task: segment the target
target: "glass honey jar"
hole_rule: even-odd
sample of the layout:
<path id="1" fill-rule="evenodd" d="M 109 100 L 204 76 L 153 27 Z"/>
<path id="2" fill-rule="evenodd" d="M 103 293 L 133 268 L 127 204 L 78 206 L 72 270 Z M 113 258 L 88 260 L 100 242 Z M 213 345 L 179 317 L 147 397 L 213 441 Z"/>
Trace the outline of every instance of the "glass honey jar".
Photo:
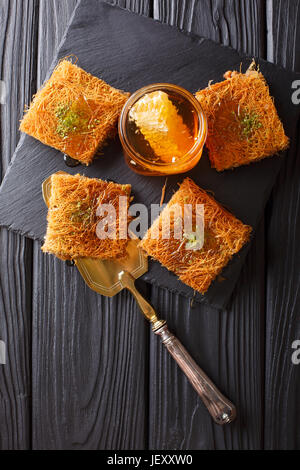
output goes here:
<path id="1" fill-rule="evenodd" d="M 201 157 L 207 134 L 207 120 L 200 104 L 192 94 L 183 88 L 176 85 L 164 83 L 159 83 L 146 86 L 133 93 L 124 106 L 120 115 L 118 128 L 126 162 L 133 171 L 146 175 L 167 175 L 187 172 L 197 164 Z"/>

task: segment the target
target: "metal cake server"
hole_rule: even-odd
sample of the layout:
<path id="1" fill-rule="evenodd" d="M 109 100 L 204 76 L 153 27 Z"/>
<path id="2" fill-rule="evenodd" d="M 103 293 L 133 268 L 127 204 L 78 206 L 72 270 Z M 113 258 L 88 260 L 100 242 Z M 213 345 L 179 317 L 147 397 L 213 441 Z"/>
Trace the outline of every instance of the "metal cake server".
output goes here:
<path id="1" fill-rule="evenodd" d="M 177 338 L 169 331 L 167 326 L 166 321 L 159 319 L 154 309 L 147 301 L 137 290 L 135 286 L 135 280 L 148 271 L 148 261 L 146 256 L 138 246 L 139 239 L 132 239 L 128 242 L 127 253 L 127 257 L 121 260 L 103 260 L 88 258 L 79 258 L 74 261 L 82 277 L 90 288 L 102 295 L 112 297 L 125 288 L 129 290 L 135 298 L 144 316 L 151 322 L 154 333 L 160 336 L 162 342 L 187 377 L 207 408 L 214 421 L 221 425 L 232 422 L 236 416 L 236 408 L 217 388 L 193 359 Z M 48 207 L 51 191 L 51 176 L 42 184 L 43 196 L 46 204 Z"/>

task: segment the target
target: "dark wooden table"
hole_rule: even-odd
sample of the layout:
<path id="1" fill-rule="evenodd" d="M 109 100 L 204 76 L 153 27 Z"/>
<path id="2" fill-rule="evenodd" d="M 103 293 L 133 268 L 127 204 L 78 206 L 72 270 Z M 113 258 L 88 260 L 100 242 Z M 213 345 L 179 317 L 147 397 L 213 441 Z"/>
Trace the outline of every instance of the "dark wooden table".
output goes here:
<path id="1" fill-rule="evenodd" d="M 285 161 L 227 311 L 218 311 L 202 306 L 191 306 L 189 300 L 155 287 L 144 286 L 146 295 L 204 369 L 237 405 L 239 416 L 235 424 L 222 428 L 214 425 L 200 400 L 176 365 L 150 331 L 130 294 L 124 292 L 112 299 L 103 298 L 86 288 L 78 273 L 61 262 L 41 253 L 39 244 L 4 230 L 0 231 L 0 337 L 7 345 L 7 364 L 0 366 L 0 449 L 293 449 L 300 448 L 300 366 L 292 365 L 292 342 L 300 337 L 299 215 L 300 179 L 299 141 L 293 142 L 289 157 Z M 110 2 L 260 57 L 300 72 L 300 0 L 111 0 Z M 7 85 L 7 102 L 1 106 L 1 180 L 6 171 L 19 139 L 18 124 L 24 107 L 43 80 L 75 6 L 77 0 L 0 0 L 0 77 Z"/>

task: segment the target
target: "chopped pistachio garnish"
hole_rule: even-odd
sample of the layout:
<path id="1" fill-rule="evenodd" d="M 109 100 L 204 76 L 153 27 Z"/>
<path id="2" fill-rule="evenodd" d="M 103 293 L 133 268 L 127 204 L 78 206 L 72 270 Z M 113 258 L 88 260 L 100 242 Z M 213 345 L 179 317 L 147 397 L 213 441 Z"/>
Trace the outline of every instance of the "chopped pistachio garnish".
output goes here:
<path id="1" fill-rule="evenodd" d="M 185 243 L 185 248 L 188 250 L 194 250 L 194 251 L 202 249 L 204 244 L 204 231 L 197 226 L 196 225 L 196 229 L 194 232 L 188 233 L 190 232 L 185 232 L 184 231 L 183 236 L 187 241 L 186 245 Z"/>
<path id="2" fill-rule="evenodd" d="M 240 112 L 239 109 L 237 114 L 234 110 L 232 113 L 239 124 L 241 136 L 244 139 L 248 140 L 252 135 L 254 131 L 262 127 L 262 123 L 260 122 L 259 115 L 255 112 L 244 111 Z"/>
<path id="3" fill-rule="evenodd" d="M 74 203 L 73 202 L 74 208 L 70 216 L 71 221 L 76 223 L 80 223 L 86 226 L 90 224 L 93 214 L 93 208 L 87 204 L 88 203 L 83 201 L 79 201 Z"/>
<path id="4" fill-rule="evenodd" d="M 55 114 L 58 121 L 56 132 L 63 138 L 67 137 L 70 134 L 74 134 L 78 133 L 87 132 L 94 129 L 99 123 L 98 119 L 91 119 L 88 112 L 81 108 L 79 104 L 75 102 L 71 103 L 63 104 L 62 103 L 58 104 L 55 110 Z"/>
<path id="5" fill-rule="evenodd" d="M 128 185 L 122 185 L 121 187 L 122 191 L 123 191 L 128 194 L 129 190 L 129 189 Z"/>

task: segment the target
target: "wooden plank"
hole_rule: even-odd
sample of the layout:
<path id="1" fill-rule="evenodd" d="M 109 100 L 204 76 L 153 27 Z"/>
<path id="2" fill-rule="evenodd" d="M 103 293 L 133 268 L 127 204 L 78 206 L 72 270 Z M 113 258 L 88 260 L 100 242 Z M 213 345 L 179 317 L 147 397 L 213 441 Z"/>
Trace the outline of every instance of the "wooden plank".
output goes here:
<path id="1" fill-rule="evenodd" d="M 150 448 L 177 449 L 258 449 L 262 447 L 262 393 L 264 359 L 263 355 L 264 315 L 264 227 L 262 223 L 257 233 L 239 281 L 227 310 L 222 312 L 200 306 L 191 307 L 188 301 L 178 296 L 156 288 L 152 289 L 151 301 L 163 318 L 167 319 L 170 326 L 192 355 L 226 395 L 235 402 L 239 415 L 237 421 L 231 425 L 221 428 L 214 424 L 200 400 L 174 362 L 159 343 L 156 337 L 150 336 L 150 373 L 149 444 Z M 246 52 L 264 57 L 264 37 L 262 33 L 264 14 L 262 2 L 257 1 L 249 2 L 217 1 L 213 2 L 179 1 L 168 2 L 164 1 L 154 1 L 154 15 L 157 19 L 175 25 L 185 30 L 217 40 Z"/>
<path id="2" fill-rule="evenodd" d="M 152 0 L 104 0 L 108 3 L 124 8 L 141 15 L 148 16 L 152 16 Z"/>
<path id="3" fill-rule="evenodd" d="M 86 287 L 76 269 L 68 268 L 61 262 L 41 253 L 39 243 L 34 243 L 33 299 L 33 448 L 39 449 L 142 449 L 147 445 L 148 357 L 148 330 L 145 322 L 130 294 L 124 292 L 112 299 L 107 299 L 96 294 Z M 69 0 L 53 0 L 52 2 L 44 1 L 40 16 L 40 36 L 38 65 L 40 81 L 44 79 L 46 71 L 52 60 L 54 49 L 59 41 L 72 9 Z M 139 7 L 137 12 L 146 12 L 148 2 L 138 2 L 133 8 Z M 45 40 L 47 44 L 47 56 L 43 55 Z M 144 8 L 140 9 L 140 3 L 144 3 Z"/>
<path id="4" fill-rule="evenodd" d="M 6 349 L 7 363 L 0 366 L 0 449 L 29 449 L 31 440 L 30 432 L 31 424 L 30 410 L 31 406 L 31 279 L 32 257 L 32 242 L 3 229 L 0 233 L 0 339 L 6 342 Z M 24 104 L 27 103 L 35 87 L 36 51 L 38 11 L 38 2 L 33 0 L 12 0 L 8 2 L 1 2 L 0 7 L 1 26 L 0 31 L 0 66 L 1 74 L 0 79 L 5 82 L 7 95 L 5 104 L 0 106 L 1 126 L 1 164 L 0 174 L 3 178 L 19 139 L 18 123 L 23 113 Z"/>
<path id="5" fill-rule="evenodd" d="M 40 87 L 45 77 L 45 75 L 53 59 L 54 52 L 59 45 L 60 42 L 67 27 L 78 1 L 79 0 L 66 0 L 62 1 L 48 0 L 39 0 L 39 17 L 38 40 L 38 56 L 37 79 L 37 87 Z"/>
<path id="6" fill-rule="evenodd" d="M 194 33 L 213 40 L 219 43 L 230 46 L 244 53 L 261 55 L 259 56 L 264 58 L 265 44 L 265 32 L 264 28 L 265 14 L 262 2 L 259 0 L 200 0 L 154 0 L 153 13 L 154 11 L 154 18 L 183 30 Z"/>
<path id="7" fill-rule="evenodd" d="M 300 449 L 299 419 L 300 413 L 299 399 L 300 381 L 299 366 L 293 364 L 291 358 L 293 352 L 292 341 L 300 339 L 300 278 L 299 274 L 300 258 L 299 249 L 300 229 L 299 206 L 300 190 L 299 186 L 300 174 L 300 129 L 298 124 L 298 130 L 280 174 L 267 209 L 266 220 L 267 255 L 266 338 L 266 372 L 265 395 L 265 448 L 270 449 Z M 275 0 L 267 3 L 268 35 L 268 59 L 296 71 L 300 71 L 299 39 L 300 35 L 300 0 L 293 0 L 286 2 Z"/>
<path id="8" fill-rule="evenodd" d="M 31 241 L 3 230 L 0 236 L 0 241 L 2 253 L 0 259 L 0 338 L 6 343 L 6 365 L 0 365 L 0 450 L 29 449 L 31 439 L 30 435 L 31 421 L 30 411 L 31 407 L 31 280 L 32 246 Z"/>
<path id="9" fill-rule="evenodd" d="M 295 71 L 300 71 L 300 30 L 299 26 L 300 20 L 300 0 L 294 0 L 284 1 L 282 0 L 266 0 L 266 16 L 268 36 L 267 37 L 267 56 L 268 60 Z"/>
<path id="10" fill-rule="evenodd" d="M 88 289 L 75 268 L 67 268 L 60 262 L 50 257 L 44 257 L 37 248 L 34 255 L 33 360 L 33 449 L 135 449 L 145 447 L 146 419 L 147 346 L 147 337 L 144 321 L 132 297 L 125 292 L 111 299 L 100 296 Z"/>

